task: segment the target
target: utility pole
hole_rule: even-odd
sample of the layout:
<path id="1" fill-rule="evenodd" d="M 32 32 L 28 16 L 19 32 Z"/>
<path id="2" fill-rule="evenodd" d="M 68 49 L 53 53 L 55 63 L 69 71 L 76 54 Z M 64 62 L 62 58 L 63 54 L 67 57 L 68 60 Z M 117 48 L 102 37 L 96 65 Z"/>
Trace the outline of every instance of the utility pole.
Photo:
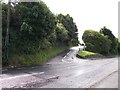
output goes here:
<path id="1" fill-rule="evenodd" d="M 9 52 L 8 54 L 9 50 L 9 35 L 10 23 L 10 0 L 8 0 L 8 6 L 7 19 L 7 24 L 6 37 L 5 41 L 6 47 L 6 55 L 7 65 L 9 61 L 8 59 L 8 56 Z"/>

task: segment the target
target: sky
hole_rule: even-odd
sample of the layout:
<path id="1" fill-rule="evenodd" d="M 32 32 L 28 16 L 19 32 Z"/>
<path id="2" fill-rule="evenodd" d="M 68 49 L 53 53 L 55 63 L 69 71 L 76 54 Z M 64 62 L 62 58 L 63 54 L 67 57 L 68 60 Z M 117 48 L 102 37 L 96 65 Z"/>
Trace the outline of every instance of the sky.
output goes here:
<path id="1" fill-rule="evenodd" d="M 117 37 L 118 37 L 118 1 L 120 0 L 41 0 L 46 3 L 46 4 L 49 8 L 54 14 L 59 14 L 61 13 L 65 15 L 68 14 L 70 14 L 71 17 L 73 17 L 73 19 L 77 26 L 79 35 L 78 35 L 80 42 L 83 42 L 82 39 L 81 39 L 84 32 L 86 30 L 90 29 L 98 31 L 104 26 L 105 26 L 112 31 L 113 34 Z"/>
<path id="2" fill-rule="evenodd" d="M 90 29 L 98 31 L 104 26 L 105 26 L 112 31 L 113 34 L 117 37 L 118 37 L 118 1 L 120 0 L 43 0 L 54 14 L 59 14 L 61 13 L 65 15 L 68 14 L 73 17 L 74 21 L 76 24 L 78 28 L 79 35 L 79 39 L 82 43 L 82 40 L 81 39 L 84 32 L 86 30 Z"/>

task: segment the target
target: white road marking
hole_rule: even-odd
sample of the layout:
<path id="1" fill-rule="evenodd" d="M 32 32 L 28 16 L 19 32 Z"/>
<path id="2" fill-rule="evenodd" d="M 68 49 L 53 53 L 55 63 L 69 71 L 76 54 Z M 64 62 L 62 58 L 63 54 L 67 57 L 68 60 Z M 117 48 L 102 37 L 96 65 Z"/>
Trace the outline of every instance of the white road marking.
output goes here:
<path id="1" fill-rule="evenodd" d="M 62 62 L 66 61 L 64 59 L 72 52 L 70 51 L 63 57 Z M 76 60 L 76 58 L 77 57 L 73 56 L 72 59 Z M 69 63 L 71 63 L 70 61 Z"/>
<path id="2" fill-rule="evenodd" d="M 70 51 L 63 57 L 62 62 L 64 62 L 64 59 L 69 55 L 71 51 Z"/>
<path id="3" fill-rule="evenodd" d="M 62 62 L 64 62 L 64 59 L 62 59 Z"/>
<path id="4" fill-rule="evenodd" d="M 65 58 L 72 52 L 70 51 L 63 57 Z"/>
<path id="5" fill-rule="evenodd" d="M 71 51 L 70 51 L 64 56 L 68 56 L 69 55 Z"/>
<path id="6" fill-rule="evenodd" d="M 39 74 L 44 74 L 44 72 L 39 72 L 41 73 L 35 73 L 22 75 L 12 77 L 1 79 L 0 80 L 0 81 L 12 79 L 23 77 L 31 76 Z"/>

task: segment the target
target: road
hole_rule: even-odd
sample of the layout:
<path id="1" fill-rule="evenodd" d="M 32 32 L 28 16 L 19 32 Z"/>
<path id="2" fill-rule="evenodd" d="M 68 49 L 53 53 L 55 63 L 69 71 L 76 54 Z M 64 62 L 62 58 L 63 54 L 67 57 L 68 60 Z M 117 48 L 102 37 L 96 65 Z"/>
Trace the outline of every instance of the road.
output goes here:
<path id="1" fill-rule="evenodd" d="M 2 87 L 3 88 L 118 88 L 118 57 L 114 58 L 107 58 L 95 60 L 91 60 L 87 59 L 87 60 L 77 58 L 76 56 L 77 50 L 78 52 L 78 47 L 73 47 L 67 52 L 65 52 L 53 58 L 47 62 L 40 66 L 38 66 L 27 68 L 23 68 L 13 69 L 5 71 L 4 70 L 2 75 L 0 75 L 0 79 Z"/>

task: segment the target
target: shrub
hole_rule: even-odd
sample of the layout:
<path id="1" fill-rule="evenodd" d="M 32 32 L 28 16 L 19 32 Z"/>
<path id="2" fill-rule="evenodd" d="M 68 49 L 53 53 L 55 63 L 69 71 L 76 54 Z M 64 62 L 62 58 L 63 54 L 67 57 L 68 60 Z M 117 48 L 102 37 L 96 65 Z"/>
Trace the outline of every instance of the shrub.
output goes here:
<path id="1" fill-rule="evenodd" d="M 86 50 L 91 51 L 102 54 L 107 55 L 109 54 L 110 47 L 111 45 L 111 41 L 109 39 L 98 32 L 93 30 L 86 30 L 83 35 L 82 38 L 86 46 Z"/>

